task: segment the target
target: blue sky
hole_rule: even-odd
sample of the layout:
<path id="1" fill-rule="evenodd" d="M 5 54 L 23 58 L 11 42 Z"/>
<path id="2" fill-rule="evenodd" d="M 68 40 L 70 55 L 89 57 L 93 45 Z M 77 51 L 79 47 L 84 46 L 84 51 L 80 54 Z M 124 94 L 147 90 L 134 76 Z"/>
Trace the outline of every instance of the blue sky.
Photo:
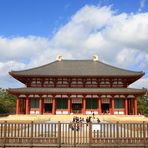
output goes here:
<path id="1" fill-rule="evenodd" d="M 0 0 L 0 78 L 0 87 L 6 87 L 4 88 L 23 86 L 8 75 L 8 72 L 12 70 L 18 70 L 31 68 L 54 61 L 57 54 L 62 54 L 64 59 L 91 59 L 93 54 L 98 54 L 101 61 L 119 67 L 136 71 L 143 71 L 146 73 L 144 77 L 136 83 L 131 86 L 134 87 L 148 87 L 148 32 L 148 0 Z"/>
<path id="2" fill-rule="evenodd" d="M 34 35 L 51 37 L 52 35 L 56 30 L 58 28 L 68 22 L 71 16 L 75 14 L 75 12 L 82 8 L 83 6 L 88 5 L 112 6 L 118 13 L 122 12 L 135 13 L 137 12 L 140 6 L 140 0 L 0 0 L 0 16 L 1 20 L 0 27 L 0 34 L 4 36 L 21 36 Z M 145 1 L 145 5 L 142 9 L 142 12 L 146 12 L 148 9 L 148 1 Z"/>

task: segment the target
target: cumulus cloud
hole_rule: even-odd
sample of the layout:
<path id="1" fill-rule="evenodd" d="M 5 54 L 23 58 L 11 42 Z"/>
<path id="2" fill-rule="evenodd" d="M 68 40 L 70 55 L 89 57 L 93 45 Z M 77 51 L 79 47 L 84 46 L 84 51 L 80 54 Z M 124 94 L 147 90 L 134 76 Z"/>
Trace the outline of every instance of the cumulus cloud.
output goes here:
<path id="1" fill-rule="evenodd" d="M 11 69 L 24 69 L 41 65 L 50 62 L 54 60 L 57 54 L 62 54 L 64 58 L 75 59 L 86 59 L 91 58 L 93 54 L 98 54 L 100 60 L 110 64 L 116 66 L 128 69 L 131 67 L 135 70 L 142 70 L 147 72 L 148 58 L 148 35 L 148 13 L 138 13 L 134 14 L 122 13 L 118 14 L 110 7 L 106 7 L 92 6 L 86 5 L 74 14 L 69 21 L 69 22 L 60 28 L 58 30 L 51 39 L 43 37 L 32 36 L 24 37 L 16 37 L 12 38 L 0 37 L 0 51 L 1 55 L 0 60 L 0 72 L 2 73 L 7 72 Z M 139 82 L 134 85 L 141 87 L 142 83 L 146 83 L 148 78 L 144 78 L 144 81 L 140 79 L 141 85 Z"/>
<path id="2" fill-rule="evenodd" d="M 8 61 L 6 62 L 2 62 L 4 63 L 0 62 L 0 72 L 1 70 L 0 76 L 6 75 L 8 71 L 11 71 L 13 69 L 20 70 L 18 69 L 23 69 L 27 66 L 23 63 L 22 63 L 14 61 Z"/>
<path id="3" fill-rule="evenodd" d="M 17 60 L 19 61 L 24 59 L 29 60 L 31 59 L 29 58 L 33 58 L 44 50 L 46 50 L 49 46 L 48 47 L 49 42 L 47 38 L 31 36 L 27 36 L 29 37 L 16 37 L 12 38 L 0 37 L 0 51 L 1 55 L 0 57 L 0 61 Z"/>

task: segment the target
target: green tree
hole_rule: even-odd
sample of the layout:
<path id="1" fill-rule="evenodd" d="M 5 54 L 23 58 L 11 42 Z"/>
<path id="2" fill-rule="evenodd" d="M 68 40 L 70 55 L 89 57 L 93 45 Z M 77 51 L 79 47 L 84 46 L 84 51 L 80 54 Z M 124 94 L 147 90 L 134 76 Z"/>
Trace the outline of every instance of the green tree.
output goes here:
<path id="1" fill-rule="evenodd" d="M 0 114 L 14 114 L 15 112 L 16 97 L 8 93 L 9 92 L 5 89 L 0 88 Z"/>
<path id="2" fill-rule="evenodd" d="M 142 114 L 148 114 L 148 94 L 146 94 L 143 96 L 138 98 L 138 112 Z"/>

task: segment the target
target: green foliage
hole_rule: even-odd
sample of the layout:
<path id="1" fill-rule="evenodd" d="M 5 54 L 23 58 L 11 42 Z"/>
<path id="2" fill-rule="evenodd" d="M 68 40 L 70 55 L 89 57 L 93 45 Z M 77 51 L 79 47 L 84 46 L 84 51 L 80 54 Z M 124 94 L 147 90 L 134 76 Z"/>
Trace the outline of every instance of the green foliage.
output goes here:
<path id="1" fill-rule="evenodd" d="M 15 112 L 16 97 L 12 95 L 10 95 L 6 89 L 1 89 L 0 87 L 0 114 L 14 114 Z"/>
<path id="2" fill-rule="evenodd" d="M 148 94 L 146 94 L 143 96 L 138 98 L 138 112 L 141 114 L 148 114 Z"/>

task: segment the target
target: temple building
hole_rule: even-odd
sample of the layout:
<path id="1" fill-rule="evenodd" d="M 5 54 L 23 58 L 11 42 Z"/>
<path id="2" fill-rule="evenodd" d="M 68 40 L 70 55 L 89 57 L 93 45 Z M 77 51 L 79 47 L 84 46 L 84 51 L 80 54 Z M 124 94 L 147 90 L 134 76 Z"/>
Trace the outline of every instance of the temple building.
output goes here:
<path id="1" fill-rule="evenodd" d="M 42 66 L 26 70 L 18 71 L 13 71 L 9 72 L 10 75 L 27 86 L 23 88 L 17 88 L 9 89 L 9 92 L 17 97 L 16 104 L 16 114 L 93 114 L 108 114 L 133 115 L 137 115 L 137 100 L 138 96 L 141 96 L 146 93 L 146 89 L 139 89 L 129 88 L 128 86 L 137 80 L 144 76 L 144 72 L 139 72 L 131 71 L 119 68 L 103 63 L 99 61 L 97 56 L 93 56 L 93 60 L 63 60 L 61 56 L 59 56 L 56 61 Z"/>

